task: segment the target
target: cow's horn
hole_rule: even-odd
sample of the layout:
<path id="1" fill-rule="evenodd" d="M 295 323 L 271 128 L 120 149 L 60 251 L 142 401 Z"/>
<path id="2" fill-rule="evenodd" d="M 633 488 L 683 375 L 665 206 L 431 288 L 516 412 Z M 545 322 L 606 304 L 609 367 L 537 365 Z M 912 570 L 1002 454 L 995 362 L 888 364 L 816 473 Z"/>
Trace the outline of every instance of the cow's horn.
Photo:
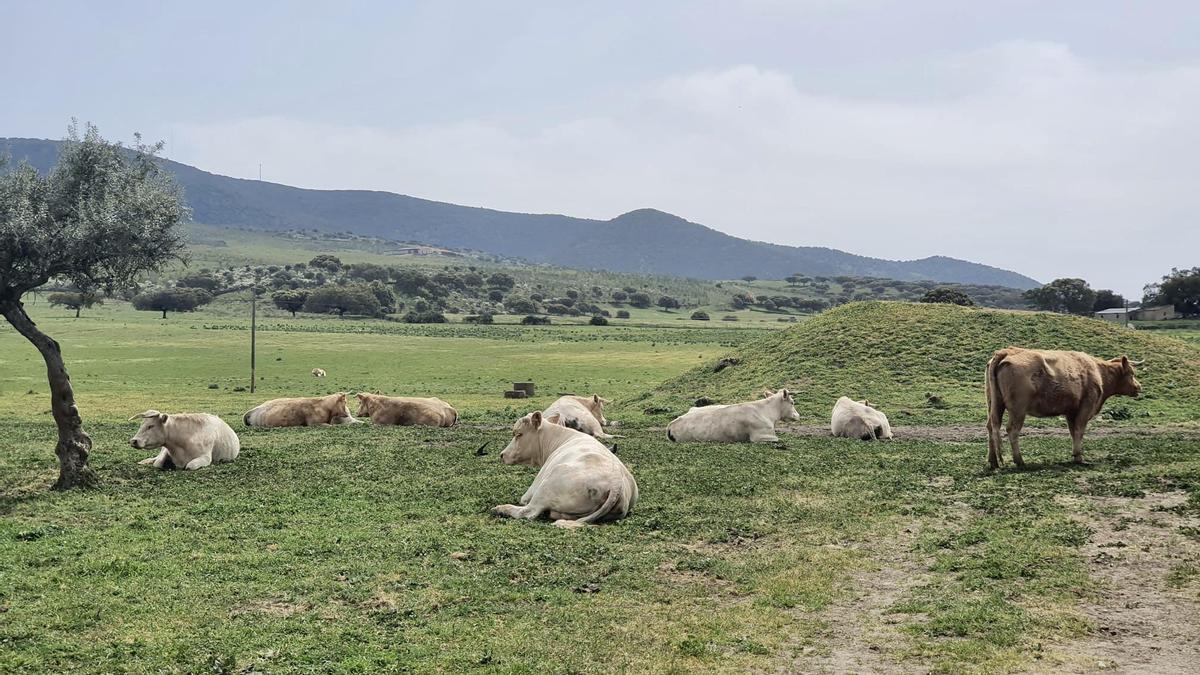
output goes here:
<path id="1" fill-rule="evenodd" d="M 132 421 L 138 419 L 143 419 L 157 416 L 159 413 L 156 411 L 148 411 L 136 414 L 130 417 L 128 421 Z"/>
<path id="2" fill-rule="evenodd" d="M 1144 364 L 1145 363 L 1145 359 L 1141 359 L 1143 360 L 1130 360 L 1130 364 L 1134 366 L 1140 366 Z"/>

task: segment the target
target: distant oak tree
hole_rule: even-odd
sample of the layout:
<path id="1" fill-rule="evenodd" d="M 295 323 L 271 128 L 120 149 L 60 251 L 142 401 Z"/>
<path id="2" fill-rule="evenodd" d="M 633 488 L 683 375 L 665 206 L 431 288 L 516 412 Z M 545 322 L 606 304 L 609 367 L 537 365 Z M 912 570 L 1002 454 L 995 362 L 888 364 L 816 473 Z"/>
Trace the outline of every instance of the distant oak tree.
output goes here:
<path id="1" fill-rule="evenodd" d="M 933 289 L 925 293 L 919 302 L 926 303 L 930 303 L 953 304 L 963 306 L 974 306 L 974 301 L 965 293 L 956 289 L 942 287 Z"/>
<path id="2" fill-rule="evenodd" d="M 49 295 L 47 299 L 51 306 L 62 306 L 75 311 L 75 317 L 79 319 L 82 308 L 90 308 L 98 304 L 104 304 L 96 293 L 88 292 L 57 292 Z"/>
<path id="3" fill-rule="evenodd" d="M 59 150 L 58 163 L 44 176 L 25 163 L 8 172 L 0 171 L 0 314 L 41 353 L 47 367 L 53 415 L 58 434 L 59 475 L 53 489 L 64 489 L 95 484 L 96 478 L 87 461 L 93 443 L 83 426 L 59 343 L 38 329 L 22 305 L 22 295 L 53 280 L 62 280 L 82 289 L 101 289 L 110 292 L 131 286 L 143 273 L 161 271 L 167 264 L 182 259 L 184 240 L 180 224 L 187 214 L 179 188 L 154 159 L 162 143 L 146 147 L 138 136 L 132 149 L 104 140 L 94 126 L 87 124 L 81 137 L 74 122 Z"/>

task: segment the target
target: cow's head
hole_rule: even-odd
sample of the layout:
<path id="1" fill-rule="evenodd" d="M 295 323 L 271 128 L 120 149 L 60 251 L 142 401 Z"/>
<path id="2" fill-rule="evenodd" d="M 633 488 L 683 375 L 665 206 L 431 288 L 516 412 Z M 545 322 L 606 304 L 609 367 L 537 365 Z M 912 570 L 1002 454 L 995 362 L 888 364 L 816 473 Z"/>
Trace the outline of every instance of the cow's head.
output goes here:
<path id="1" fill-rule="evenodd" d="M 130 439 L 130 444 L 133 448 L 144 449 L 154 449 L 161 448 L 165 443 L 167 437 L 165 429 L 165 424 L 169 416 L 156 410 L 148 410 L 130 418 L 129 420 L 142 419 L 141 426 L 136 434 Z"/>
<path id="2" fill-rule="evenodd" d="M 376 408 L 377 404 L 376 398 L 372 395 L 364 392 L 359 392 L 356 396 L 359 402 L 359 408 L 356 414 L 359 416 L 371 416 Z"/>
<path id="3" fill-rule="evenodd" d="M 340 418 L 352 418 L 347 401 L 347 396 L 346 392 L 336 393 L 325 398 L 327 409 L 330 413 L 330 421 Z"/>
<path id="4" fill-rule="evenodd" d="M 513 425 L 513 438 L 501 453 L 501 458 L 504 464 L 509 465 L 519 463 L 534 467 L 539 467 L 545 462 L 545 452 L 544 443 L 541 435 L 546 425 L 558 425 L 558 415 L 552 415 L 544 419 L 541 412 L 533 412 L 523 417 Z"/>
<path id="5" fill-rule="evenodd" d="M 776 412 L 776 420 L 791 420 L 796 421 L 800 420 L 800 416 L 794 405 L 794 399 L 789 389 L 782 389 L 777 392 L 772 392 L 769 390 L 765 390 L 766 400 L 770 401 L 772 409 Z"/>
<path id="6" fill-rule="evenodd" d="M 1117 374 L 1115 381 L 1114 394 L 1135 397 L 1141 395 L 1142 387 L 1136 376 L 1134 366 L 1139 365 L 1143 362 L 1134 362 L 1129 360 L 1126 355 L 1110 360 Z"/>
<path id="7" fill-rule="evenodd" d="M 608 422 L 604 416 L 603 411 L 604 404 L 610 403 L 610 401 L 601 397 L 597 394 L 593 394 L 591 398 L 584 398 L 584 402 L 587 408 L 591 411 L 593 415 L 602 426 L 607 426 Z"/>

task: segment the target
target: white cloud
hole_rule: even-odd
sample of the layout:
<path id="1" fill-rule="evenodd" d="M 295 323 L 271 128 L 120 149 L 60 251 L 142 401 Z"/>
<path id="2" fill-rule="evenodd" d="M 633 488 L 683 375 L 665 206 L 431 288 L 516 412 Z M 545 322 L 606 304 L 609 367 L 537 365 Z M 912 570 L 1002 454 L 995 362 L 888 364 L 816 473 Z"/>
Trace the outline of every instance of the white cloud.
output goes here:
<path id="1" fill-rule="evenodd" d="M 171 157 L 220 173 L 251 177 L 261 160 L 267 180 L 309 187 L 377 189 L 494 208 L 607 218 L 643 205 L 661 208 L 740 236 L 793 244 L 826 245 L 894 259 L 946 254 L 1007 267 L 1041 278 L 1079 276 L 1131 293 L 1173 265 L 1195 265 L 1200 233 L 1189 221 L 1200 205 L 1195 157 L 1200 149 L 1200 67 L 1116 68 L 1089 63 L 1061 44 L 1016 41 L 940 59 L 909 75 L 920 80 L 921 98 L 845 97 L 807 91 L 793 74 L 746 65 L 690 73 L 637 86 L 583 110 L 566 105 L 557 120 L 463 120 L 428 126 L 393 128 L 346 127 L 287 117 L 259 117 L 220 123 L 181 123 L 171 127 Z"/>

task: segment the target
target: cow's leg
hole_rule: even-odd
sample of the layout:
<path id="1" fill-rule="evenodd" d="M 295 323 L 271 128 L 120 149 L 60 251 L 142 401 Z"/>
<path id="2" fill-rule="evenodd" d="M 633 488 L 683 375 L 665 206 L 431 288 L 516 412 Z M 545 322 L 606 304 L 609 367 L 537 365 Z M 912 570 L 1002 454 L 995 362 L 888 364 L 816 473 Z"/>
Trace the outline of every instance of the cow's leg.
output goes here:
<path id="1" fill-rule="evenodd" d="M 185 467 L 186 470 L 197 470 L 209 466 L 211 463 L 211 454 L 206 454 L 195 458 L 187 463 Z"/>
<path id="2" fill-rule="evenodd" d="M 153 464 L 157 468 L 162 468 L 162 465 L 168 455 L 167 451 L 164 447 L 157 455 L 139 461 L 139 465 L 148 465 Z"/>
<path id="3" fill-rule="evenodd" d="M 1073 449 L 1072 454 L 1074 463 L 1079 464 L 1083 464 L 1083 449 L 1082 442 L 1084 433 L 1088 422 L 1082 415 L 1077 413 L 1076 415 L 1069 415 L 1067 419 L 1072 439 Z"/>
<path id="4" fill-rule="evenodd" d="M 1003 422 L 1004 408 L 998 402 L 994 404 L 994 410 L 989 411 L 987 426 L 988 434 L 988 461 L 990 466 L 994 469 L 1002 465 L 1003 461 L 1003 453 L 1001 433 L 1001 426 Z"/>
<path id="5" fill-rule="evenodd" d="M 1014 411 L 1010 411 L 1007 429 L 1014 464 L 1019 467 L 1024 465 L 1023 459 L 1019 445 L 1019 440 L 1020 432 L 1023 426 L 1024 418 L 1024 414 L 1018 414 Z"/>
<path id="6" fill-rule="evenodd" d="M 778 442 L 779 440 L 772 425 L 768 425 L 764 427 L 753 426 L 749 431 L 749 442 Z"/>
<path id="7" fill-rule="evenodd" d="M 516 505 L 500 505 L 492 509 L 492 514 L 496 516 L 518 519 L 536 519 L 542 515 L 546 510 L 545 506 L 537 505 L 520 506 Z"/>

